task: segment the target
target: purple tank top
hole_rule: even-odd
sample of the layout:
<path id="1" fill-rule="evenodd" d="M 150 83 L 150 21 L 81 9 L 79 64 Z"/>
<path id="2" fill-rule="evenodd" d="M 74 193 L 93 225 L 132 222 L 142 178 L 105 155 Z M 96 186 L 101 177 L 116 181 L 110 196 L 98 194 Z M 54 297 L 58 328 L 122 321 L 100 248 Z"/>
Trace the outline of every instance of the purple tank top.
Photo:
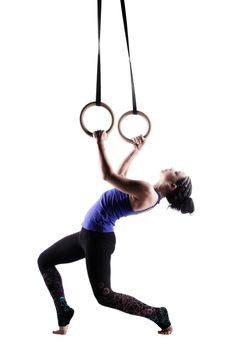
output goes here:
<path id="1" fill-rule="evenodd" d="M 131 206 L 128 194 L 120 191 L 118 189 L 114 188 L 103 193 L 99 199 L 89 210 L 86 215 L 82 224 L 82 227 L 88 230 L 100 232 L 113 232 L 116 220 L 120 219 L 121 217 L 125 217 L 130 215 L 134 215 L 148 210 L 154 207 L 160 200 L 160 196 L 158 192 L 157 193 L 159 197 L 158 202 L 150 208 L 144 210 L 138 211 L 134 211 Z"/>

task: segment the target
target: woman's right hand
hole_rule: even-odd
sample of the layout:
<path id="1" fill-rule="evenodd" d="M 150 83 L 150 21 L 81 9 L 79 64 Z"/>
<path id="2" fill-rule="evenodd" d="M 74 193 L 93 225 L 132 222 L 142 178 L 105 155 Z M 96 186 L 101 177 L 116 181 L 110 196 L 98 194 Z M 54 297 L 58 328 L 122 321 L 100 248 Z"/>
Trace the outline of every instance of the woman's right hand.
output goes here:
<path id="1" fill-rule="evenodd" d="M 103 130 L 98 130 L 94 132 L 93 133 L 93 137 L 98 141 L 96 142 L 101 142 L 106 140 L 108 136 L 107 132 Z"/>
<path id="2" fill-rule="evenodd" d="M 135 149 L 140 150 L 142 150 L 140 149 L 144 146 L 146 139 L 143 135 L 139 135 L 139 136 L 132 138 L 133 144 Z"/>

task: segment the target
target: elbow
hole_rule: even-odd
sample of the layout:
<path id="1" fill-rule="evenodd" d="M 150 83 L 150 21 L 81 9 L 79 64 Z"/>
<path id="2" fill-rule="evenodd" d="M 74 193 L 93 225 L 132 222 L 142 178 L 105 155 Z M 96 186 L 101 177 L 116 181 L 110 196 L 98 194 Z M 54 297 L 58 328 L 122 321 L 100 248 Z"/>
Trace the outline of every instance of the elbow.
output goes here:
<path id="1" fill-rule="evenodd" d="M 105 171 L 103 174 L 103 180 L 108 181 L 110 180 L 112 175 L 112 171 L 110 169 L 109 171 Z"/>
<path id="2" fill-rule="evenodd" d="M 108 181 L 110 176 L 109 173 L 104 173 L 103 175 L 103 179 L 104 181 Z"/>

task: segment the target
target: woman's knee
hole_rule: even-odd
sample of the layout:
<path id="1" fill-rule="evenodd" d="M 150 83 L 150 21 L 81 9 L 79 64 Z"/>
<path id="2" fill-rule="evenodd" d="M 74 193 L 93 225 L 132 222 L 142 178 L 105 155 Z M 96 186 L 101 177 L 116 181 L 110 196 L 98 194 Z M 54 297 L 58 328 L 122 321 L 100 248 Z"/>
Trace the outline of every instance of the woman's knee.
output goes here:
<path id="1" fill-rule="evenodd" d="M 94 294 L 96 299 L 99 304 L 103 306 L 107 306 L 108 307 L 112 298 L 111 298 L 113 291 L 109 288 L 104 288 L 96 290 L 95 289 Z"/>
<path id="2" fill-rule="evenodd" d="M 37 260 L 37 263 L 40 270 L 41 271 L 45 268 L 47 267 L 47 261 L 45 252 L 42 252 L 39 256 Z"/>

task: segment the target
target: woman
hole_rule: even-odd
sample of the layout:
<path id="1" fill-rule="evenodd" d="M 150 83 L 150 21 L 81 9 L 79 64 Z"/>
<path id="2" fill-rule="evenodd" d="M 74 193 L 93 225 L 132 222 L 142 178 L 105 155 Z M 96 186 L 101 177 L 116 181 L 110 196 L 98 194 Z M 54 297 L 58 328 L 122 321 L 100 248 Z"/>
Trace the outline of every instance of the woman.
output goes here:
<path id="1" fill-rule="evenodd" d="M 114 225 L 116 220 L 124 216 L 137 214 L 153 208 L 158 204 L 161 199 L 166 197 L 171 207 L 179 210 L 183 213 L 193 213 L 194 205 L 190 197 L 192 189 L 191 180 L 185 173 L 171 169 L 161 170 L 160 179 L 156 184 L 152 185 L 144 181 L 132 180 L 126 177 L 129 165 L 145 143 L 144 137 L 140 136 L 133 139 L 134 149 L 123 162 L 118 172 L 114 172 L 106 156 L 104 142 L 107 137 L 107 132 L 99 130 L 93 134 L 97 142 L 103 178 L 115 188 L 105 192 L 91 208 L 86 215 L 83 222 L 81 231 L 70 235 L 58 241 L 42 253 L 38 259 L 38 265 L 46 285 L 53 299 L 56 308 L 59 328 L 54 334 L 66 334 L 69 323 L 74 313 L 73 309 L 66 303 L 61 277 L 55 265 L 72 262 L 85 258 L 89 278 L 95 297 L 101 305 L 117 309 L 127 313 L 144 317 L 149 319 L 156 323 L 161 329 L 158 333 L 167 335 L 172 333 L 172 328 L 166 308 L 149 306 L 130 296 L 118 293 L 111 289 L 110 274 L 110 260 L 115 248 L 115 242 Z"/>

